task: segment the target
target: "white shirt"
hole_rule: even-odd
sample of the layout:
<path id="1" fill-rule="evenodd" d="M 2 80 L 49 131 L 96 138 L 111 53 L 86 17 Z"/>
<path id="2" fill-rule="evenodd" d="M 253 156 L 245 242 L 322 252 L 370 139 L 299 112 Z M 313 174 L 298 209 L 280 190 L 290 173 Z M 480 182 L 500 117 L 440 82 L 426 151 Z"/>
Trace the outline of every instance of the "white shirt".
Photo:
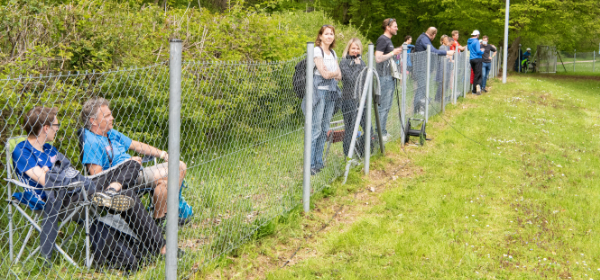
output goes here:
<path id="1" fill-rule="evenodd" d="M 324 61 L 324 65 L 326 70 L 330 72 L 334 72 L 337 71 L 338 67 L 337 59 L 334 56 L 332 51 L 328 54 L 323 51 L 319 47 L 315 47 L 314 50 L 314 57 L 317 58 L 323 58 L 323 54 L 325 54 Z M 318 89 L 321 90 L 331 90 L 329 86 L 319 86 Z M 319 68 L 315 68 L 315 75 L 317 75 L 322 76 L 318 69 Z"/>

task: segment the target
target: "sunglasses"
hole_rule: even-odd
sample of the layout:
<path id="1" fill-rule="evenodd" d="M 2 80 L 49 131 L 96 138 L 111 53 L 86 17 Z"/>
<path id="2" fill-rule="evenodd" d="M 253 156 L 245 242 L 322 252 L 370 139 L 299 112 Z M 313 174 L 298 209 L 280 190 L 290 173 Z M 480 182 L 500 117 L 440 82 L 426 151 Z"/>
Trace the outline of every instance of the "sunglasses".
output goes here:
<path id="1" fill-rule="evenodd" d="M 331 25 L 325 24 L 327 25 L 323 25 L 322 27 L 334 27 Z"/>
<path id="2" fill-rule="evenodd" d="M 392 23 L 396 21 L 394 18 L 390 18 L 389 21 L 388 26 L 391 26 Z"/>

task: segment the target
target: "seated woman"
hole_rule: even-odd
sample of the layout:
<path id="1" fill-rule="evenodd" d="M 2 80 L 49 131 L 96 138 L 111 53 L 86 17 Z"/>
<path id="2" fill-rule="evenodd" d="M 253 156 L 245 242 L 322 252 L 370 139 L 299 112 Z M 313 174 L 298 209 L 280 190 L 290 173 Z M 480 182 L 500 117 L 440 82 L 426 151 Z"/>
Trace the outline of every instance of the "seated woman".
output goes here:
<path id="1" fill-rule="evenodd" d="M 37 196 L 45 202 L 41 239 L 41 253 L 47 260 L 51 259 L 58 230 L 58 213 L 60 209 L 70 204 L 84 200 L 83 192 L 79 189 L 69 191 L 51 188 L 55 186 L 63 186 L 67 183 L 82 182 L 93 205 L 106 208 L 110 213 L 119 214 L 128 225 L 141 240 L 145 252 L 166 254 L 165 241 L 159 229 L 141 203 L 134 190 L 125 190 L 126 187 L 135 184 L 140 165 L 137 161 L 131 161 L 119 168 L 113 169 L 101 175 L 88 178 L 84 177 L 72 167 L 64 155 L 58 152 L 56 148 L 46 142 L 54 141 L 60 125 L 58 121 L 56 108 L 35 107 L 24 116 L 22 124 L 27 134 L 27 139 L 16 146 L 12 154 L 13 165 L 18 176 L 30 186 L 37 188 L 32 195 Z"/>

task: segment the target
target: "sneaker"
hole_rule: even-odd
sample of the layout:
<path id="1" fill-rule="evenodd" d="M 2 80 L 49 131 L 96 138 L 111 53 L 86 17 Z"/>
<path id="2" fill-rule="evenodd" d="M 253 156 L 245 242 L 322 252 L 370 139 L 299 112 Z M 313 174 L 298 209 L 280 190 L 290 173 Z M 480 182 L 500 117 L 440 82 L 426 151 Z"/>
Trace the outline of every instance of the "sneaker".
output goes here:
<path id="1" fill-rule="evenodd" d="M 487 93 L 488 92 L 484 87 L 483 92 Z"/>
<path id="2" fill-rule="evenodd" d="M 476 91 L 477 93 L 481 93 L 481 86 L 480 85 L 476 85 Z"/>
<path id="3" fill-rule="evenodd" d="M 127 211 L 133 207 L 134 202 L 132 198 L 125 195 L 122 195 L 111 189 L 109 189 L 103 192 L 98 192 L 93 195 L 90 202 L 98 207 L 103 207 L 119 212 Z"/>
<path id="4" fill-rule="evenodd" d="M 389 134 L 385 133 L 387 134 L 382 135 L 382 139 L 385 143 L 386 142 L 389 140 Z"/>

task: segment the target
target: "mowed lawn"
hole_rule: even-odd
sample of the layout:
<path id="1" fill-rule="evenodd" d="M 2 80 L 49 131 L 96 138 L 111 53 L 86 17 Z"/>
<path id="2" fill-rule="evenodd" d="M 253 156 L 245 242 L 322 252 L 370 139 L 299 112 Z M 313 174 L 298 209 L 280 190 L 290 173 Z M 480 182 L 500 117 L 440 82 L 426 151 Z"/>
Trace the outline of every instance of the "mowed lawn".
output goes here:
<path id="1" fill-rule="evenodd" d="M 312 252 L 296 262 L 283 268 L 273 266 L 253 276 L 271 279 L 474 279 L 600 279 L 600 138 L 600 80 L 547 76 L 513 76 L 505 86 L 495 81 L 490 92 L 480 97 L 471 96 L 447 110 L 445 116 L 432 118 L 428 128 L 429 137 L 434 138 L 424 147 L 409 145 L 403 154 L 397 146 L 392 145 L 388 152 L 411 160 L 407 168 L 418 169 L 417 175 L 390 181 L 385 191 L 372 193 L 375 198 L 372 208 L 359 207 L 358 203 L 348 206 L 359 212 L 351 223 L 336 223 L 303 246 Z M 257 247 L 240 253 L 258 249 L 254 256 L 271 255 L 275 249 Z M 284 239 L 288 231 L 276 232 L 278 241 Z M 233 261 L 241 276 L 242 264 Z"/>

